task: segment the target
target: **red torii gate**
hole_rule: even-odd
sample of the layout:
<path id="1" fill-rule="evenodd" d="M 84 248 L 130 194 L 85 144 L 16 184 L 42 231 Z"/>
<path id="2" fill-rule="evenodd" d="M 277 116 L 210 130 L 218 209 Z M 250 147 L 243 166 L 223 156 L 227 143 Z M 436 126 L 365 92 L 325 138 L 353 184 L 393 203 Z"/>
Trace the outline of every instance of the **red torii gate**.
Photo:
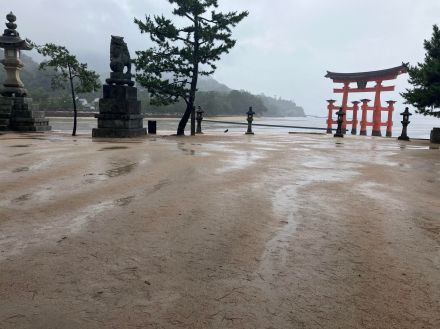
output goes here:
<path id="1" fill-rule="evenodd" d="M 369 106 L 370 99 L 362 99 L 362 114 L 360 135 L 367 135 L 367 126 L 372 126 L 372 136 L 382 136 L 381 131 L 382 125 L 387 127 L 386 137 L 391 137 L 393 124 L 392 117 L 395 101 L 388 101 L 388 107 L 382 107 L 381 100 L 381 92 L 395 91 L 395 86 L 383 86 L 381 82 L 395 79 L 401 74 L 407 73 L 407 66 L 403 64 L 400 66 L 389 69 L 377 71 L 352 73 L 336 73 L 327 71 L 326 78 L 332 79 L 334 83 L 343 83 L 343 88 L 334 88 L 334 93 L 343 93 L 342 106 L 335 106 L 336 100 L 328 100 L 328 109 L 327 132 L 332 134 L 332 125 L 338 123 L 333 118 L 333 112 L 342 107 L 345 112 L 349 111 L 353 111 L 353 119 L 350 121 L 347 120 L 347 116 L 344 116 L 343 131 L 345 134 L 347 124 L 351 124 L 352 128 L 351 133 L 356 135 L 357 131 L 359 106 L 360 102 L 357 101 L 353 102 L 353 106 L 348 106 L 349 93 L 355 93 L 366 92 L 375 93 L 374 107 Z M 373 122 L 367 122 L 367 111 L 373 111 Z M 388 111 L 388 117 L 386 122 L 382 122 L 382 111 Z M 368 87 L 368 82 L 375 82 L 375 87 Z M 351 88 L 350 83 L 356 83 L 358 88 Z"/>

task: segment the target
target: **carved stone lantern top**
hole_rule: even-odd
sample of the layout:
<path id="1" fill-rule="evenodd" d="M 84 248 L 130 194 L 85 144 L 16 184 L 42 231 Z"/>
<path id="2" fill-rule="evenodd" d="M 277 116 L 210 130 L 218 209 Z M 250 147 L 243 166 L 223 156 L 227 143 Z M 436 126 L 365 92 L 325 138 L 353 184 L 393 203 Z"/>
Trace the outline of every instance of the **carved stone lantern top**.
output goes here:
<path id="1" fill-rule="evenodd" d="M 30 44 L 25 40 L 21 39 L 19 34 L 17 30 L 17 24 L 15 23 L 16 17 L 11 11 L 6 17 L 7 21 L 6 25 L 7 29 L 5 29 L 3 34 L 0 38 L 0 48 L 13 48 L 21 50 L 31 50 L 32 48 Z"/>

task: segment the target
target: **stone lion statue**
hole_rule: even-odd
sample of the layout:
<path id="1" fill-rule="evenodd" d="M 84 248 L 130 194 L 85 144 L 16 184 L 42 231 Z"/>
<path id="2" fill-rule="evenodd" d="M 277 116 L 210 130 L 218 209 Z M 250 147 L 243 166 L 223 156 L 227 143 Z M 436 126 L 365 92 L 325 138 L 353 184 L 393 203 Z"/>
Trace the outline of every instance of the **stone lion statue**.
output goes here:
<path id="1" fill-rule="evenodd" d="M 111 36 L 110 55 L 110 67 L 113 72 L 118 73 L 125 73 L 126 77 L 131 78 L 131 61 L 129 51 L 127 45 L 124 41 L 124 37 L 115 36 Z M 126 67 L 128 71 L 124 72 L 124 70 Z"/>

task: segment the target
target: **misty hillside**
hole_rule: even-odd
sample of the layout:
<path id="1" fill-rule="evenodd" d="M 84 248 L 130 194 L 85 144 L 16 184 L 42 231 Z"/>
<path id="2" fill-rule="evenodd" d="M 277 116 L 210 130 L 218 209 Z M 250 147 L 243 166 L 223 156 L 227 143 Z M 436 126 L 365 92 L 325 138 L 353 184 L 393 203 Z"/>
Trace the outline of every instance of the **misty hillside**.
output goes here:
<path id="1" fill-rule="evenodd" d="M 242 115 L 252 106 L 257 115 L 272 116 L 305 116 L 304 110 L 292 101 L 260 95 L 254 95 L 246 91 L 240 90 L 241 91 L 234 90 L 212 78 L 207 78 L 203 77 L 199 81 L 196 106 L 201 106 L 210 116 L 221 115 Z M 51 87 L 51 76 L 54 72 L 38 70 L 38 64 L 29 56 L 22 53 L 22 60 L 25 66 L 21 74 L 21 78 L 35 103 L 39 105 L 42 110 L 69 110 L 72 108 L 69 90 L 53 90 Z M 150 105 L 149 97 L 146 91 L 139 87 L 139 97 L 142 102 L 143 109 L 146 113 L 163 114 L 170 114 L 174 115 L 182 113 L 185 108 L 184 102 L 181 102 L 167 106 L 162 107 Z M 100 96 L 100 92 L 98 93 L 82 94 L 77 96 L 91 102 Z M 4 81 L 5 77 L 5 71 L 0 68 L 0 81 Z M 3 51 L 0 51 L 0 58 L 3 58 Z M 105 80 L 105 76 L 101 76 L 101 80 Z"/>

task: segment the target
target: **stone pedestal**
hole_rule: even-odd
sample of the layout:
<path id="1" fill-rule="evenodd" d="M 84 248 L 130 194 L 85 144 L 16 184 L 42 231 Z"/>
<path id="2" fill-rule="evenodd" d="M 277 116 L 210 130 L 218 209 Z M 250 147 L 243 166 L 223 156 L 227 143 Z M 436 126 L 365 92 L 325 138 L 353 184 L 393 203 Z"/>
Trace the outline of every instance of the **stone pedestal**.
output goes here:
<path id="1" fill-rule="evenodd" d="M 440 128 L 433 128 L 430 135 L 430 141 L 431 143 L 440 144 Z"/>
<path id="2" fill-rule="evenodd" d="M 50 131 L 49 121 L 45 117 L 45 112 L 36 110 L 32 102 L 32 98 L 26 97 L 8 97 L 4 96 L 0 98 L 0 130 L 9 130 L 27 132 L 37 132 Z"/>
<path id="3" fill-rule="evenodd" d="M 11 114 L 14 103 L 12 99 L 8 97 L 0 97 L 0 131 L 3 131 L 10 130 L 10 124 Z"/>
<path id="4" fill-rule="evenodd" d="M 98 120 L 98 128 L 93 129 L 91 136 L 101 138 L 129 138 L 145 136 L 147 132 L 143 125 L 143 115 L 141 109 L 141 103 L 137 98 L 137 88 L 131 86 L 119 85 L 103 85 L 103 97 L 99 102 L 99 114 L 95 116 Z"/>

